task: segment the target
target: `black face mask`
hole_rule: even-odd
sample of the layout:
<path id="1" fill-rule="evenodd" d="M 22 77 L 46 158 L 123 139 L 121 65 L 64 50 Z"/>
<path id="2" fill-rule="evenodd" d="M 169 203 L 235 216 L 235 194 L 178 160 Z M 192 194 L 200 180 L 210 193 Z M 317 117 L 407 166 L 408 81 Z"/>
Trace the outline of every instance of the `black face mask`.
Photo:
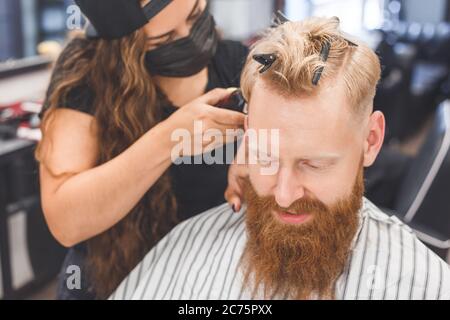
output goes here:
<path id="1" fill-rule="evenodd" d="M 152 75 L 156 75 L 170 77 L 188 77 L 197 74 L 207 66 L 216 51 L 218 40 L 218 35 L 215 26 L 214 18 L 210 14 L 207 7 L 194 24 L 188 36 L 160 46 L 147 52 L 145 58 L 146 67 Z"/>

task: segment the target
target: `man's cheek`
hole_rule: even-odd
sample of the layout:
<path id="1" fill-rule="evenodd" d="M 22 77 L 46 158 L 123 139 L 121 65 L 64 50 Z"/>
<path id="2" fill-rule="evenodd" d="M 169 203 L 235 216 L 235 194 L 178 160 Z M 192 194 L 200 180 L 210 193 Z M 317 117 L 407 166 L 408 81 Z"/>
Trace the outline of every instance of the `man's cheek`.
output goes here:
<path id="1" fill-rule="evenodd" d="M 249 177 L 253 187 L 259 197 L 271 195 L 271 191 L 275 185 L 276 183 L 276 175 L 271 176 L 269 175 L 261 175 L 257 166 L 250 166 L 249 173 Z"/>
<path id="2" fill-rule="evenodd" d="M 329 207 L 333 206 L 337 201 L 345 197 L 350 193 L 351 189 L 350 184 L 345 180 L 343 181 L 338 179 L 334 180 L 330 177 L 327 181 L 316 181 L 319 183 L 313 183 L 306 186 L 308 190 L 313 196 L 316 199 L 320 201 Z"/>

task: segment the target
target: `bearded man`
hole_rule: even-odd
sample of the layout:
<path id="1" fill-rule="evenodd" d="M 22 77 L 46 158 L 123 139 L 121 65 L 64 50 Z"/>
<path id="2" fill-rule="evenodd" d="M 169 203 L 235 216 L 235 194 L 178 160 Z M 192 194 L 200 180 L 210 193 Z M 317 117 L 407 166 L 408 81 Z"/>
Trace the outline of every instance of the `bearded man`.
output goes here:
<path id="1" fill-rule="evenodd" d="M 247 160 L 248 177 L 242 190 L 247 204 L 237 214 L 226 204 L 210 210 L 180 224 L 153 249 L 116 290 L 111 299 L 398 299 L 450 299 L 450 274 L 448 265 L 419 241 L 411 229 L 394 217 L 389 217 L 364 197 L 364 168 L 373 165 L 383 143 L 385 126 L 383 113 L 373 111 L 373 101 L 380 74 L 380 62 L 375 53 L 362 42 L 349 38 L 339 30 L 339 21 L 335 19 L 312 18 L 301 22 L 286 22 L 270 30 L 254 46 L 244 69 L 241 82 L 243 94 L 248 103 L 247 132 L 277 131 L 279 138 L 267 140 L 267 144 L 251 143 L 249 133 L 241 149 Z"/>

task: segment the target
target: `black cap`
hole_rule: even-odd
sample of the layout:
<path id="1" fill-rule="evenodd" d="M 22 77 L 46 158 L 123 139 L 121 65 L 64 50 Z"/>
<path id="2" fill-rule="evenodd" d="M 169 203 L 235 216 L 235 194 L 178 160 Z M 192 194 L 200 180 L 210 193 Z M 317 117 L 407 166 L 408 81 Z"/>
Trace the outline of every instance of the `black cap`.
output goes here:
<path id="1" fill-rule="evenodd" d="M 86 29 L 86 35 L 91 38 L 116 39 L 130 34 L 143 26 L 169 4 L 174 0 L 152 0 L 142 8 L 139 0 L 75 0 L 76 3 L 90 22 Z"/>

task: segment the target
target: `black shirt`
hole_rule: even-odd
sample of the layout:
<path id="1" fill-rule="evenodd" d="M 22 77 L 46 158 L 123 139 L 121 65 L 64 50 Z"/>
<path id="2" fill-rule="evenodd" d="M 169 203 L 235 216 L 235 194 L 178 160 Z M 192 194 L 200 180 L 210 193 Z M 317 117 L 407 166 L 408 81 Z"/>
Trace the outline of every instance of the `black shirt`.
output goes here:
<path id="1" fill-rule="evenodd" d="M 217 164 L 207 165 L 202 162 L 202 164 L 191 164 L 171 165 L 170 170 L 171 180 L 178 206 L 177 214 L 180 221 L 184 220 L 224 202 L 224 194 L 227 184 L 227 178 L 228 164 Z M 240 87 L 240 75 L 248 53 L 248 48 L 238 42 L 226 40 L 221 40 L 219 44 L 215 55 L 208 66 L 208 82 L 205 93 L 215 88 Z M 89 299 L 94 297 L 84 289 L 88 287 L 86 279 L 82 278 L 82 290 L 68 290 L 66 284 L 67 274 L 65 273 L 67 266 L 72 265 L 82 266 L 86 247 L 82 244 L 70 249 L 64 262 L 58 292 L 59 299 Z M 95 95 L 86 84 L 85 86 L 76 87 L 71 90 L 64 101 L 61 101 L 60 106 L 94 115 L 93 103 Z M 55 66 L 50 85 L 47 94 L 47 98 L 62 75 L 60 69 L 72 45 L 78 45 L 70 42 L 67 47 L 62 53 Z M 164 111 L 167 117 L 177 110 L 174 106 L 168 105 Z M 44 112 L 49 103 L 44 102 Z M 192 163 L 194 163 L 194 158 L 191 158 Z"/>

